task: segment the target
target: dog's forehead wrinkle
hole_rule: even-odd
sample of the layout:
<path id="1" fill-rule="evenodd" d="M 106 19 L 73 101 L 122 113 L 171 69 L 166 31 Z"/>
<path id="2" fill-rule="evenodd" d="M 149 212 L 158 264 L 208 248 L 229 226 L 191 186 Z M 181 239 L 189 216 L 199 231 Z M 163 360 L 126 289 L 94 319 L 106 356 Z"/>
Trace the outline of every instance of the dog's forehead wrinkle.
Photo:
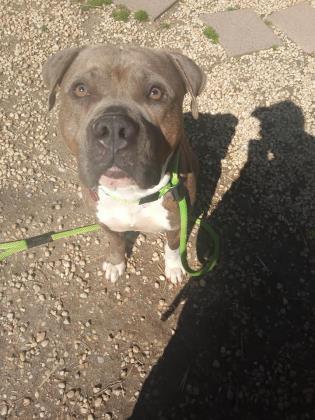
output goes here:
<path id="1" fill-rule="evenodd" d="M 99 67 L 95 66 L 88 68 L 83 71 L 82 70 L 75 73 L 73 75 L 72 79 L 77 80 L 83 79 L 82 80 L 82 81 L 87 80 L 96 80 L 103 76 L 105 76 L 104 72 Z"/>
<path id="2" fill-rule="evenodd" d="M 79 56 L 80 66 L 83 67 L 90 63 L 96 66 L 104 69 L 108 68 L 112 68 L 119 72 L 126 71 L 132 72 L 145 70 L 149 73 L 154 73 L 163 76 L 167 79 L 173 78 L 176 73 L 174 67 L 165 53 L 161 51 L 152 50 L 148 48 L 144 48 L 124 46 L 120 47 L 110 46 L 94 46 L 83 51 L 81 55 Z"/>

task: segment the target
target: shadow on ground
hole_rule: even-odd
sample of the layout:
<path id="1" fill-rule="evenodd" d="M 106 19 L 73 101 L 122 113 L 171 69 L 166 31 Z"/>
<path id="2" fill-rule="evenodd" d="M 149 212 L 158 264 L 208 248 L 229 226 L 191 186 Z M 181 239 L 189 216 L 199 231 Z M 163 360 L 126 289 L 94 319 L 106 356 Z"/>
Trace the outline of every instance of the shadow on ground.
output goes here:
<path id="1" fill-rule="evenodd" d="M 222 242 L 220 263 L 215 270 L 204 278 L 206 284 L 202 288 L 197 280 L 191 279 L 179 298 L 185 300 L 176 332 L 144 384 L 131 419 L 196 419 L 201 420 L 252 419 L 315 419 L 315 337 L 314 332 L 315 318 L 314 257 L 314 245 L 308 234 L 314 222 L 315 202 L 315 139 L 304 131 L 303 111 L 291 101 L 284 101 L 267 108 L 257 108 L 252 114 L 261 122 L 260 138 L 249 141 L 248 160 L 237 179 L 207 220 L 219 232 Z M 232 115 L 204 116 L 195 123 L 186 118 L 189 133 L 191 125 L 196 124 L 200 136 L 193 134 L 193 143 L 201 162 L 201 188 L 204 194 L 199 202 L 200 209 L 209 204 L 221 172 L 221 161 L 233 136 L 237 121 Z"/>

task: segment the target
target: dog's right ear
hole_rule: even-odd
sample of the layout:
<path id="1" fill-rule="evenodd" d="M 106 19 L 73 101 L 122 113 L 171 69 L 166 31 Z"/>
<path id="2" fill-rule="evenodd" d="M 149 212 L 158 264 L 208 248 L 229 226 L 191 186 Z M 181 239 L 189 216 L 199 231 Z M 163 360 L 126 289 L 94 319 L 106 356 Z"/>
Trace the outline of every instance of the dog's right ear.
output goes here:
<path id="1" fill-rule="evenodd" d="M 42 73 L 43 81 L 50 91 L 49 96 L 49 111 L 53 108 L 56 98 L 56 92 L 57 88 L 60 84 L 66 72 L 76 58 L 84 47 L 79 47 L 75 48 L 68 48 L 58 52 L 55 54 L 49 57 L 45 64 L 43 66 Z"/>

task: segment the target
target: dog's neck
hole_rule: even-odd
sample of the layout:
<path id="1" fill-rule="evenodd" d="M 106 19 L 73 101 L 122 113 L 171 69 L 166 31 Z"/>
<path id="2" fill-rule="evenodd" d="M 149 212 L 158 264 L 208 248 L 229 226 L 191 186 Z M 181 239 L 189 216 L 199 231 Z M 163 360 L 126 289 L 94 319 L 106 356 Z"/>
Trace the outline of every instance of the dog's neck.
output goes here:
<path id="1" fill-rule="evenodd" d="M 170 179 L 170 173 L 165 173 L 161 178 L 158 184 L 148 189 L 142 189 L 136 185 L 132 185 L 124 187 L 113 189 L 102 185 L 98 186 L 98 196 L 101 198 L 104 194 L 107 196 L 114 196 L 120 199 L 125 200 L 129 200 L 131 201 L 138 200 L 159 191 L 162 188 L 167 185 Z"/>
<path id="2" fill-rule="evenodd" d="M 167 158 L 162 168 L 160 180 L 158 184 L 150 188 L 146 189 L 142 189 L 138 186 L 133 184 L 133 185 L 121 187 L 114 188 L 110 188 L 103 185 L 99 185 L 97 191 L 98 196 L 100 200 L 103 195 L 117 197 L 118 199 L 125 200 L 135 201 L 155 193 L 159 191 L 169 183 L 170 179 L 170 174 L 168 171 L 168 165 L 173 153 L 171 153 Z"/>

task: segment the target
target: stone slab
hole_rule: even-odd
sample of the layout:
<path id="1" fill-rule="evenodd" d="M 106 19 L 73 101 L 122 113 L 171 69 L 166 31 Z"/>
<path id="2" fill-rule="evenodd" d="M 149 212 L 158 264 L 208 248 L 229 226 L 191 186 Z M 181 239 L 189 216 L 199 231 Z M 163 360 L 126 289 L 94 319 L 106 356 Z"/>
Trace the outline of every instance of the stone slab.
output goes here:
<path id="1" fill-rule="evenodd" d="M 281 45 L 281 41 L 279 39 L 252 9 L 238 9 L 240 10 L 227 11 L 210 14 L 204 14 L 200 16 L 201 20 L 209 26 L 215 29 L 219 36 L 219 42 L 226 50 L 229 55 L 234 56 L 242 55 L 269 48 L 276 45 Z"/>
<path id="2" fill-rule="evenodd" d="M 302 2 L 291 7 L 274 12 L 268 18 L 273 24 L 286 34 L 289 38 L 300 46 L 305 52 L 310 53 L 315 52 L 315 8 L 311 7 L 308 3 Z"/>
<path id="3" fill-rule="evenodd" d="M 159 17 L 175 4 L 179 0 L 115 0 L 116 5 L 120 5 L 118 4 L 124 5 L 131 11 L 145 10 L 148 14 L 151 19 L 155 20 Z"/>

